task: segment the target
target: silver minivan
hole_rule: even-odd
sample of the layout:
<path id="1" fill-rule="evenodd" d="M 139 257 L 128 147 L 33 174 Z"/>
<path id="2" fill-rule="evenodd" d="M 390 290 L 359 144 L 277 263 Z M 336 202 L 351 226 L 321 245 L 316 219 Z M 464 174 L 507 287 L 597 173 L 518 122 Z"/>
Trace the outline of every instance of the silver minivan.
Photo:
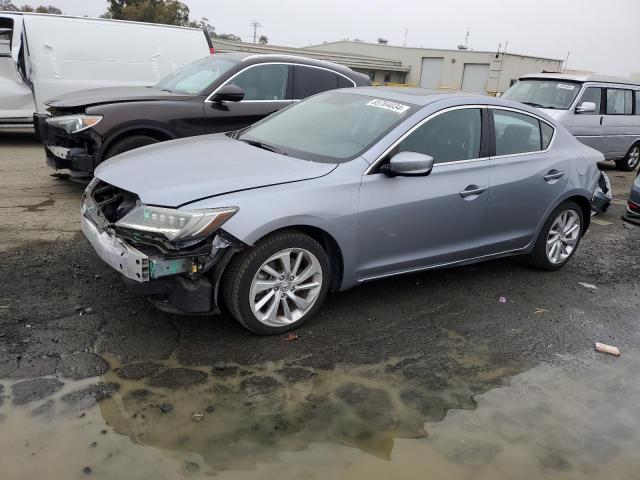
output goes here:
<path id="1" fill-rule="evenodd" d="M 617 168 L 624 171 L 634 170 L 640 162 L 640 83 L 618 77 L 548 73 L 524 75 L 502 97 L 539 108 L 562 124 L 583 143 L 602 152 L 607 160 L 615 161 Z"/>

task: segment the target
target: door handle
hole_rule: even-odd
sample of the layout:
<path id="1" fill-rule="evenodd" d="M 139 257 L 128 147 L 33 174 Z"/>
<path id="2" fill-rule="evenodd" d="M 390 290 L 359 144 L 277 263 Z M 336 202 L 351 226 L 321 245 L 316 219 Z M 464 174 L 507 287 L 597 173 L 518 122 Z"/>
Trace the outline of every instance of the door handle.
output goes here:
<path id="1" fill-rule="evenodd" d="M 559 179 L 560 178 L 565 175 L 565 172 L 560 171 L 553 169 L 550 171 L 543 177 L 546 182 L 550 182 L 550 181 Z"/>
<path id="2" fill-rule="evenodd" d="M 599 120 L 600 125 L 603 125 L 603 116 L 600 116 L 600 122 Z"/>
<path id="3" fill-rule="evenodd" d="M 476 196 L 481 194 L 487 190 L 487 187 L 480 187 L 476 185 L 469 185 L 463 191 L 459 192 L 459 194 L 462 198 L 466 198 L 472 196 Z"/>

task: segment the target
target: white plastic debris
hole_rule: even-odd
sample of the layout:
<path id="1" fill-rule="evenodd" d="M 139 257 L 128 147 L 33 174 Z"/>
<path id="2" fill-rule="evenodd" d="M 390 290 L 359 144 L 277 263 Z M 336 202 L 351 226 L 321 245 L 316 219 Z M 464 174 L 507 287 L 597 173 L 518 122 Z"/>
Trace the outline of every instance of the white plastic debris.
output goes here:
<path id="1" fill-rule="evenodd" d="M 597 290 L 597 288 L 595 285 L 587 283 L 582 282 L 578 282 L 579 284 L 585 288 L 592 290 Z"/>
<path id="2" fill-rule="evenodd" d="M 619 357 L 621 353 L 620 351 L 617 347 L 597 342 L 596 341 L 595 346 L 596 351 L 609 354 L 615 356 Z"/>

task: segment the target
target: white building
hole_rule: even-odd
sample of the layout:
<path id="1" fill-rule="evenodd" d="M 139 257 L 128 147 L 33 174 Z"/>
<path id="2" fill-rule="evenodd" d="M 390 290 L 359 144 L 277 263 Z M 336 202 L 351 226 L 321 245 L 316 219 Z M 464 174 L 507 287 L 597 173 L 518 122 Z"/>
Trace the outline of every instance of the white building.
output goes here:
<path id="1" fill-rule="evenodd" d="M 392 72 L 388 75 L 380 71 L 371 72 L 372 80 L 377 83 L 397 82 L 410 84 L 426 88 L 461 90 L 476 92 L 502 93 L 516 80 L 521 76 L 528 73 L 551 72 L 561 72 L 563 60 L 516 54 L 469 50 L 430 49 L 396 46 L 386 44 L 344 40 L 306 47 L 306 49 L 328 52 L 345 53 L 397 60 L 409 71 L 403 76 Z"/>
<path id="2" fill-rule="evenodd" d="M 502 93 L 521 76 L 528 73 L 551 72 L 560 72 L 562 68 L 562 60 L 507 53 L 501 53 L 470 50 L 455 50 L 412 48 L 345 40 L 302 48 L 297 48 L 247 43 L 235 43 L 214 38 L 213 42 L 216 52 L 237 51 L 305 56 L 341 64 L 370 76 L 375 85 L 404 84 L 436 89 L 453 90 L 463 90 L 471 92 L 486 92 L 490 94 Z"/>

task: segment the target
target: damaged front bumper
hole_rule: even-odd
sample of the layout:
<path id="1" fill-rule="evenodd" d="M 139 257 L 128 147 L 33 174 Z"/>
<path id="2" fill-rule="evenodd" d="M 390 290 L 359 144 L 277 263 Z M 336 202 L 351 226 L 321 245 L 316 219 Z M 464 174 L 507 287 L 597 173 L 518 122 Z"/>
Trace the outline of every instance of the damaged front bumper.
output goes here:
<path id="1" fill-rule="evenodd" d="M 125 287 L 133 293 L 150 297 L 157 307 L 165 311 L 182 314 L 219 314 L 220 309 L 217 303 L 218 289 L 224 269 L 233 255 L 245 246 L 241 242 L 220 230 L 214 233 L 199 244 L 182 250 L 168 251 L 158 246 L 158 243 L 129 233 L 119 232 L 102 216 L 94 203 L 86 200 L 86 193 L 82 206 L 81 224 L 83 233 L 101 259 L 114 269 L 122 274 Z"/>
<path id="2" fill-rule="evenodd" d="M 47 114 L 36 113 L 33 118 L 33 122 L 36 134 L 44 146 L 47 164 L 54 169 L 68 169 L 77 176 L 92 176 L 98 162 L 98 156 L 102 143 L 101 137 L 91 130 L 70 134 L 60 128 L 51 126 L 46 120 L 51 116 Z"/>
<path id="3" fill-rule="evenodd" d="M 600 175 L 597 186 L 592 199 L 592 215 L 602 214 L 606 212 L 612 203 L 613 195 L 611 184 L 609 178 L 604 172 L 600 172 Z"/>

